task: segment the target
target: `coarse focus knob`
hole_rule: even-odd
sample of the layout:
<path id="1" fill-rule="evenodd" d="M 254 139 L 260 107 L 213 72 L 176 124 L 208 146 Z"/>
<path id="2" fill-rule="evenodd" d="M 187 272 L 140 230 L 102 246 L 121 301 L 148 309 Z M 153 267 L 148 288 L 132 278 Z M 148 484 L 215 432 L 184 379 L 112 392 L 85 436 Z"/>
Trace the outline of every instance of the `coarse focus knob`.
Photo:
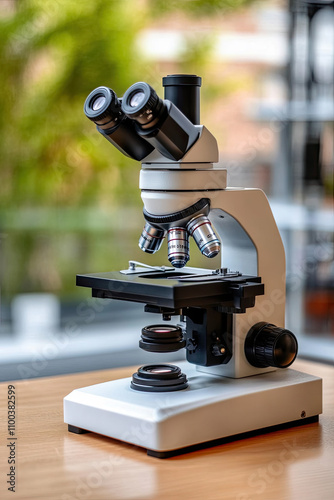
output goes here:
<path id="1" fill-rule="evenodd" d="M 245 340 L 245 354 L 248 361 L 252 366 L 264 368 L 270 366 L 281 368 L 285 368 L 291 365 L 297 356 L 298 346 L 297 340 L 294 334 L 290 331 L 265 322 L 259 322 L 250 329 Z"/>

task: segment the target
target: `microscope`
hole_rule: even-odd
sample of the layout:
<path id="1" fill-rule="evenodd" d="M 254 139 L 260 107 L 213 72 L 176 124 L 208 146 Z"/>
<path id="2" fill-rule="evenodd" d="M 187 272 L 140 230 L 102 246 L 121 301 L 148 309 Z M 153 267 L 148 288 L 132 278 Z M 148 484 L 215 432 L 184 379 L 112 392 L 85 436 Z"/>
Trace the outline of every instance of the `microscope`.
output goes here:
<path id="1" fill-rule="evenodd" d="M 142 328 L 138 347 L 150 352 L 165 353 L 186 349 L 186 359 L 179 366 L 163 363 L 141 366 L 132 377 L 76 389 L 64 398 L 64 419 L 71 433 L 94 432 L 144 448 L 150 456 L 165 458 L 230 440 L 284 427 L 316 422 L 322 410 L 322 379 L 289 368 L 297 356 L 297 341 L 295 335 L 284 327 L 285 301 L 285 255 L 281 238 L 265 194 L 259 189 L 227 187 L 226 170 L 218 165 L 218 142 L 205 126 L 199 124 L 201 78 L 195 75 L 169 75 L 163 78 L 165 98 L 161 99 L 150 85 L 141 81 L 132 85 L 120 99 L 109 87 L 98 87 L 87 97 L 84 108 L 86 116 L 95 123 L 99 132 L 122 153 L 141 162 L 140 185 L 145 223 L 139 242 L 140 248 L 149 255 L 157 252 L 166 238 L 169 266 L 152 266 L 131 260 L 126 270 L 77 276 L 77 285 L 91 288 L 93 297 L 142 303 L 147 313 L 156 314 L 162 319 Z M 200 252 L 209 259 L 221 253 L 221 267 L 215 270 L 188 266 L 190 237 L 194 239 Z M 174 316 L 178 318 L 174 326 L 169 323 Z"/>

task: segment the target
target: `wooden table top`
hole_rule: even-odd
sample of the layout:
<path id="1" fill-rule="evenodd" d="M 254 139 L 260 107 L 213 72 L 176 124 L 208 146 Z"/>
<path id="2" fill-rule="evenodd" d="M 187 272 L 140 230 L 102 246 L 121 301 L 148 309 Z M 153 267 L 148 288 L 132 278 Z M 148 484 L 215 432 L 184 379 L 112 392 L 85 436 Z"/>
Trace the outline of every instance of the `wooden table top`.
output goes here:
<path id="1" fill-rule="evenodd" d="M 14 382 L 16 397 L 16 439 L 15 443 L 16 465 L 15 474 L 16 492 L 7 491 L 7 475 L 10 471 L 8 461 L 10 450 L 7 427 L 7 395 L 9 383 L 0 384 L 0 499 L 59 500 L 89 499 L 94 500 L 156 500 L 186 499 L 197 500 L 220 500 L 224 499 L 245 500 L 278 500 L 288 499 L 317 500 L 334 499 L 334 367 L 297 360 L 294 365 L 295 369 L 322 377 L 324 381 L 324 412 L 318 423 L 292 428 L 242 440 L 168 459 L 161 460 L 147 456 L 145 450 L 92 433 L 79 435 L 69 433 L 63 421 L 63 397 L 76 388 L 118 378 L 129 376 L 134 372 L 134 368 L 128 368 Z"/>

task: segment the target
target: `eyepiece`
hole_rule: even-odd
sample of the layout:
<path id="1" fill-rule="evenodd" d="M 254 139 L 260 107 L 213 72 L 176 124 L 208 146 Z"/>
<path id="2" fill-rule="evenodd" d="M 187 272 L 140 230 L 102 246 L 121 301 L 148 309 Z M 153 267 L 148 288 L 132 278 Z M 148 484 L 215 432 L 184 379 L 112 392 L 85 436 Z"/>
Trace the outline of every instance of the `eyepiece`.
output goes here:
<path id="1" fill-rule="evenodd" d="M 153 151 L 153 147 L 144 139 L 137 134 L 134 122 L 125 116 L 121 108 L 121 102 L 113 90 L 105 86 L 101 86 L 93 90 L 88 96 L 84 105 L 84 112 L 87 117 L 96 124 L 98 131 L 112 144 L 120 151 L 127 156 L 137 160 L 141 160 L 146 156 Z"/>
<path id="2" fill-rule="evenodd" d="M 157 123 L 162 116 L 166 108 L 162 100 L 158 96 L 153 88 L 145 82 L 138 82 L 131 86 L 124 94 L 122 102 L 122 110 L 128 117 L 135 120 L 144 128 L 150 127 Z"/>
<path id="3" fill-rule="evenodd" d="M 102 86 L 93 90 L 88 96 L 84 105 L 84 111 L 86 116 L 98 126 L 103 129 L 109 129 L 115 126 L 120 119 L 124 116 L 121 110 L 121 104 L 113 90 L 107 87 Z"/>
<path id="4" fill-rule="evenodd" d="M 95 111 L 100 109 L 105 104 L 106 98 L 103 96 L 98 96 L 92 103 L 92 109 Z"/>
<path id="5" fill-rule="evenodd" d="M 139 90 L 133 94 L 130 99 L 129 104 L 132 107 L 137 107 L 140 105 L 141 105 L 145 98 L 145 94 L 143 91 Z"/>
<path id="6" fill-rule="evenodd" d="M 155 148 L 163 155 L 172 160 L 178 160 L 182 158 L 187 151 L 197 139 L 199 135 L 199 131 L 177 107 L 170 101 L 161 99 L 150 85 L 144 82 L 137 82 L 126 91 L 122 99 L 122 112 L 129 118 L 135 121 L 136 132 Z"/>

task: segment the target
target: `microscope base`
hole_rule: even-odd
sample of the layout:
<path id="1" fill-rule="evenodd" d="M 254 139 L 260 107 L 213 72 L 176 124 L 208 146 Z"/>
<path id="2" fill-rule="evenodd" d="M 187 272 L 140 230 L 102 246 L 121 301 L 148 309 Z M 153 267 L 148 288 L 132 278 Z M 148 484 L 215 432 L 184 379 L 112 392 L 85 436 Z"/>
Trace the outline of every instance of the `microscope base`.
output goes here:
<path id="1" fill-rule="evenodd" d="M 179 365 L 188 378 L 189 385 L 187 389 L 175 392 L 155 393 L 148 393 L 136 391 L 130 388 L 130 378 L 107 382 L 75 390 L 64 398 L 64 421 L 69 424 L 69 431 L 79 433 L 90 431 L 146 448 L 149 455 L 161 458 L 165 458 L 198 448 L 206 447 L 279 428 L 315 422 L 322 411 L 322 382 L 320 378 L 289 369 L 277 371 L 240 379 L 231 379 L 205 374 L 197 371 L 195 367 L 185 362 Z"/>

